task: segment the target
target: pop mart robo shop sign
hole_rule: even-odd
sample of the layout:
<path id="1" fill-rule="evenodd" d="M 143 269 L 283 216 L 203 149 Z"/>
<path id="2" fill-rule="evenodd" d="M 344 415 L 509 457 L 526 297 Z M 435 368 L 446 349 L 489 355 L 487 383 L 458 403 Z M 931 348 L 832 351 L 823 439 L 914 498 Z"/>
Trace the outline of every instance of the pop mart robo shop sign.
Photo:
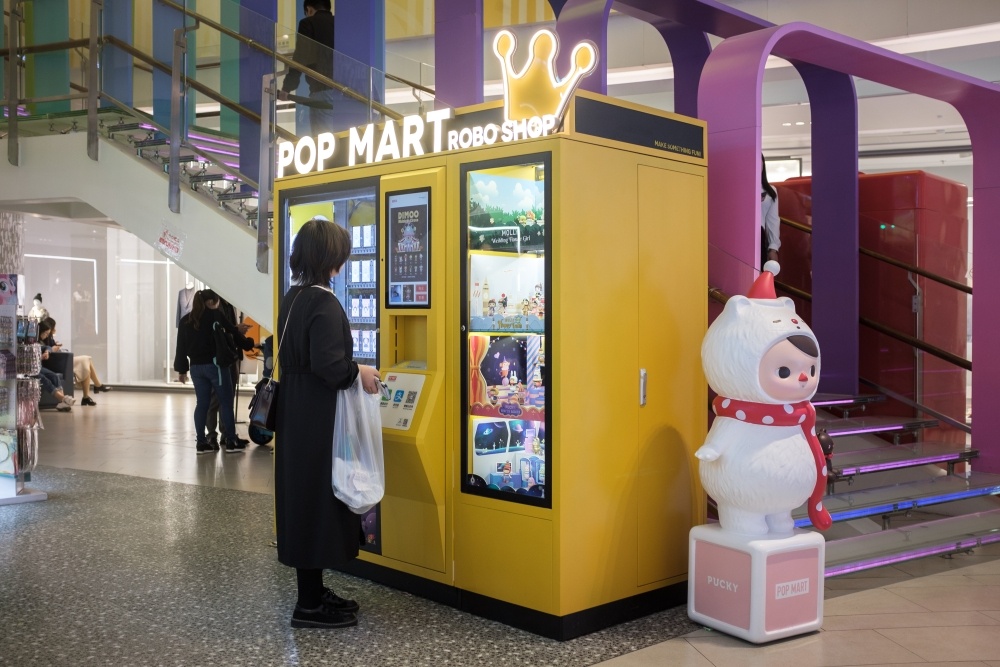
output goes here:
<path id="1" fill-rule="evenodd" d="M 555 61 L 559 46 L 556 34 L 543 28 L 532 36 L 527 51 L 530 55 L 524 67 L 518 70 L 511 58 L 517 49 L 517 38 L 507 30 L 500 30 L 494 38 L 493 50 L 500 62 L 504 88 L 504 108 L 469 113 L 456 118 L 450 108 L 431 112 L 422 117 L 418 115 L 405 117 L 399 121 L 389 120 L 379 127 L 374 123 L 351 129 L 346 134 L 321 133 L 314 137 L 304 137 L 293 143 L 279 142 L 277 176 L 281 177 L 292 168 L 299 174 L 436 153 L 542 137 L 553 133 L 559 125 L 567 104 L 582 79 L 595 70 L 598 58 L 596 46 L 586 39 L 572 48 L 570 68 L 565 77 L 556 76 Z"/>
<path id="2" fill-rule="evenodd" d="M 373 123 L 352 129 L 345 135 L 337 136 L 331 133 L 321 133 L 315 137 L 302 137 L 296 143 L 284 142 L 278 144 L 278 178 L 290 173 L 306 174 L 340 167 L 376 163 L 410 157 L 547 136 L 557 129 L 557 117 L 551 114 L 518 120 L 503 120 L 503 109 L 498 108 L 455 117 L 451 109 L 432 111 L 422 117 L 418 115 L 404 117 L 399 121 L 389 120 L 380 126 Z"/>

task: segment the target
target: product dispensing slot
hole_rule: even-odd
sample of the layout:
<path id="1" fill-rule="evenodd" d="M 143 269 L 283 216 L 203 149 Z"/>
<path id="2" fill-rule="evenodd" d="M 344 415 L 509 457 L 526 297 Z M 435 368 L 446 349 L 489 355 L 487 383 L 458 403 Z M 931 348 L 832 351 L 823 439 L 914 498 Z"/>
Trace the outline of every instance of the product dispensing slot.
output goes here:
<path id="1" fill-rule="evenodd" d="M 393 334 L 394 350 L 390 357 L 393 367 L 403 362 L 416 362 L 421 363 L 426 367 L 428 352 L 427 327 L 427 315 L 420 315 L 400 315 L 392 316 L 394 330 Z"/>

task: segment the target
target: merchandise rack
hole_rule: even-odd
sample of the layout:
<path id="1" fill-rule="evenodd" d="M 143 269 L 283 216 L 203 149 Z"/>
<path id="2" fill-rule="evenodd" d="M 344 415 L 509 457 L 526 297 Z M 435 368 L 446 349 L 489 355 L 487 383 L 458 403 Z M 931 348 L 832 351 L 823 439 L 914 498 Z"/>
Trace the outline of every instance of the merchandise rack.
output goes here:
<path id="1" fill-rule="evenodd" d="M 0 505 L 14 504 L 47 500 L 47 493 L 26 487 L 26 483 L 37 462 L 38 438 L 41 422 L 38 411 L 39 383 L 37 376 L 41 362 L 40 346 L 36 340 L 38 319 L 18 316 L 16 288 L 18 275 L 0 275 L 0 284 L 6 288 L 0 290 Z"/>

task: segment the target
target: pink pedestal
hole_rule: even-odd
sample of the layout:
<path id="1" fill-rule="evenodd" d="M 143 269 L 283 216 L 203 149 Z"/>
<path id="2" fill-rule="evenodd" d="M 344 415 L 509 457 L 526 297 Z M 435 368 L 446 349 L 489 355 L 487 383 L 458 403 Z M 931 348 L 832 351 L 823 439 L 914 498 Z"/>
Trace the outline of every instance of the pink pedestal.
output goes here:
<path id="1" fill-rule="evenodd" d="M 825 553 L 825 539 L 817 533 L 800 531 L 786 537 L 760 538 L 723 531 L 718 525 L 696 526 L 690 531 L 688 613 L 691 620 L 754 643 L 766 642 L 821 629 L 823 617 L 823 596 Z"/>

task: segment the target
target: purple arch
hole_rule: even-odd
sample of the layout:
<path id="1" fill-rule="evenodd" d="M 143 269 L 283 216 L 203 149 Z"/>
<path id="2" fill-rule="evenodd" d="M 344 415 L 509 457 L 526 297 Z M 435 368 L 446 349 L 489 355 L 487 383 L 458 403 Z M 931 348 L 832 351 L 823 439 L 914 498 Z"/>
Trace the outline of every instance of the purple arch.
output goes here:
<path id="1" fill-rule="evenodd" d="M 856 285 L 845 285 L 845 274 L 857 280 L 857 229 L 845 233 L 837 224 L 838 220 L 857 218 L 857 98 L 852 79 L 846 74 L 804 62 L 793 61 L 808 91 L 816 121 L 812 127 L 814 190 L 813 196 L 814 248 L 813 259 L 814 325 L 824 345 L 823 391 L 855 394 L 858 384 L 858 296 Z M 614 5 L 622 12 L 649 23 L 661 33 L 671 53 L 674 69 L 674 111 L 699 117 L 698 91 L 711 50 L 705 32 L 732 38 L 775 26 L 769 22 L 722 5 L 715 0 L 623 0 Z M 755 277 L 758 261 L 755 255 L 736 254 L 740 248 L 759 247 L 759 215 L 752 226 L 746 223 L 737 233 L 710 233 L 710 240 L 719 241 L 709 248 L 710 278 L 714 287 L 721 287 L 731 293 L 744 293 Z M 574 43 L 585 38 L 606 45 L 608 0 L 569 0 L 559 15 L 556 28 L 563 43 Z M 756 175 L 761 171 L 759 115 L 755 136 L 742 136 L 754 150 L 754 159 L 729 165 L 733 170 Z M 720 189 L 710 177 L 710 203 L 721 197 L 730 198 L 732 193 Z M 606 91 L 607 59 L 598 66 L 603 75 L 601 93 Z M 715 282 L 715 277 L 727 267 L 733 273 L 723 283 Z M 756 104 L 760 104 L 758 73 L 753 71 Z M 710 166 L 720 157 L 718 146 L 710 150 Z"/>
<path id="2" fill-rule="evenodd" d="M 758 186 L 755 176 L 759 158 L 760 114 L 760 85 L 766 58 L 771 54 L 853 75 L 952 104 L 965 120 L 976 156 L 973 168 L 973 211 L 977 223 L 973 250 L 1000 247 L 1000 226 L 994 223 L 1000 202 L 1000 126 L 995 121 L 995 110 L 1000 108 L 1000 86 L 951 71 L 807 24 L 793 23 L 728 39 L 717 47 L 706 63 L 699 95 L 699 108 L 709 127 L 709 174 L 712 190 L 709 205 L 710 281 L 725 290 L 740 291 L 745 264 L 753 264 L 757 250 L 750 230 L 759 225 Z M 973 341 L 979 341 L 976 360 L 978 373 L 973 376 L 973 407 L 978 414 L 982 432 L 989 433 L 1000 415 L 985 404 L 1000 393 L 1000 353 L 989 336 L 1000 328 L 1000 267 L 991 261 L 980 265 L 980 284 L 973 296 Z M 856 200 L 843 207 L 845 217 L 814 224 L 814 299 L 818 310 L 835 310 L 838 290 L 856 292 L 856 268 L 851 275 L 849 266 L 834 266 L 835 258 L 857 258 Z M 1000 473 L 1000 445 L 982 443 L 979 469 Z M 827 322 L 816 327 L 825 351 L 835 326 Z M 828 313 L 832 317 L 857 327 L 857 312 Z M 826 266 L 817 266 L 816 248 L 829 253 Z M 839 137 L 820 135 L 816 144 L 838 141 Z M 832 174 L 814 174 L 817 185 Z M 824 197 L 835 200 L 839 193 L 831 189 Z M 814 119 L 814 127 L 831 119 Z M 810 89 L 810 96 L 823 93 Z"/>
<path id="3" fill-rule="evenodd" d="M 607 94 L 607 26 L 613 0 L 566 0 L 558 14 L 556 30 L 561 45 L 565 45 L 560 50 L 557 56 L 558 71 L 562 76 L 570 66 L 571 45 L 576 44 L 585 39 L 592 41 L 597 46 L 599 61 L 596 70 L 582 80 L 578 88 L 601 94 Z"/>
<path id="4" fill-rule="evenodd" d="M 484 32 L 482 0 L 435 0 L 435 102 L 437 108 L 470 106 L 483 102 L 484 66 Z M 438 36 L 447 36 L 441 40 Z"/>

